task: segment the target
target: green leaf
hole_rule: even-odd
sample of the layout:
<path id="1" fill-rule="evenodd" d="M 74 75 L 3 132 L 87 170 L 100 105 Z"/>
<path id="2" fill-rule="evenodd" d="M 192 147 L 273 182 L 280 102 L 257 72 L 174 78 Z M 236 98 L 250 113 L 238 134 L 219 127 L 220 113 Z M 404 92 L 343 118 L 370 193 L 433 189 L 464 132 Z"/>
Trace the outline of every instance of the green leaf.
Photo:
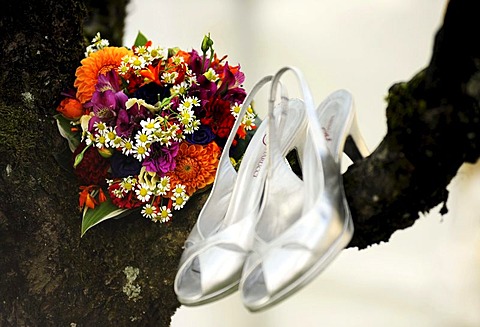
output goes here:
<path id="1" fill-rule="evenodd" d="M 54 116 L 57 122 L 57 126 L 61 135 L 68 141 L 69 147 L 72 152 L 77 148 L 80 143 L 80 133 L 78 132 L 72 132 L 71 127 L 73 126 L 69 123 L 72 121 L 59 114 L 58 114 Z"/>
<path id="2" fill-rule="evenodd" d="M 81 231 L 81 238 L 85 234 L 87 230 L 103 221 L 113 218 L 120 218 L 121 215 L 125 215 L 131 210 L 127 209 L 121 209 L 116 206 L 112 203 L 110 198 L 107 197 L 106 201 L 98 205 L 93 209 L 86 207 L 83 213 Z"/>
<path id="3" fill-rule="evenodd" d="M 172 48 L 168 48 L 168 57 L 171 57 L 177 54 L 180 50 L 180 48 L 176 47 Z"/>
<path id="4" fill-rule="evenodd" d="M 144 46 L 148 41 L 148 40 L 145 35 L 144 35 L 139 31 L 135 40 L 134 45 L 135 46 Z"/>

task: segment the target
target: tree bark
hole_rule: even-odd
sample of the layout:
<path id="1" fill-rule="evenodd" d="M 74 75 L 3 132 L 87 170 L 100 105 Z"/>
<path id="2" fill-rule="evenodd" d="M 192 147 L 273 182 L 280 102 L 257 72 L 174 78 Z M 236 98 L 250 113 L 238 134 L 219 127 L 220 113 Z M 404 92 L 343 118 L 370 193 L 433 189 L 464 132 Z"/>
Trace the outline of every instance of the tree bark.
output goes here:
<path id="1" fill-rule="evenodd" d="M 0 23 L 1 75 L 0 82 L 0 261 L 0 326 L 169 326 L 171 317 L 179 306 L 172 285 L 183 244 L 208 194 L 204 193 L 193 198 L 169 226 L 156 225 L 136 215 L 102 223 L 90 231 L 80 240 L 80 214 L 77 209 L 76 183 L 72 174 L 62 169 L 55 157 L 66 150 L 67 146 L 57 130 L 53 116 L 62 91 L 73 83 L 74 72 L 82 57 L 85 46 L 83 23 L 87 14 L 85 3 L 72 0 L 17 0 L 4 6 Z M 411 226 L 420 212 L 425 212 L 447 199 L 446 187 L 464 161 L 473 162 L 479 157 L 480 45 L 476 37 L 480 27 L 478 1 L 452 0 L 448 7 L 443 25 L 436 36 L 434 54 L 429 65 L 410 81 L 392 86 L 389 93 L 387 110 L 388 133 L 378 148 L 367 158 L 351 166 L 344 176 L 344 184 L 354 218 L 356 230 L 351 246 L 362 247 L 388 240 L 393 231 Z M 138 276 L 129 282 L 125 273 L 125 267 L 139 268 Z M 129 297 L 128 287 L 140 288 L 139 297 Z"/>
<path id="2" fill-rule="evenodd" d="M 446 188 L 460 167 L 465 162 L 474 163 L 479 158 L 480 138 L 480 43 L 476 40 L 480 25 L 478 17 L 480 6 L 478 1 L 451 0 L 447 8 L 443 25 L 436 35 L 432 57 L 428 67 L 416 74 L 410 81 L 393 85 L 388 94 L 387 118 L 388 132 L 379 146 L 367 159 L 350 167 L 344 176 L 345 189 L 354 219 L 356 232 L 350 246 L 364 248 L 371 244 L 387 241 L 394 231 L 411 226 L 419 216 L 419 212 L 424 213 L 443 202 L 442 214 L 447 212 L 446 204 L 448 193 Z"/>

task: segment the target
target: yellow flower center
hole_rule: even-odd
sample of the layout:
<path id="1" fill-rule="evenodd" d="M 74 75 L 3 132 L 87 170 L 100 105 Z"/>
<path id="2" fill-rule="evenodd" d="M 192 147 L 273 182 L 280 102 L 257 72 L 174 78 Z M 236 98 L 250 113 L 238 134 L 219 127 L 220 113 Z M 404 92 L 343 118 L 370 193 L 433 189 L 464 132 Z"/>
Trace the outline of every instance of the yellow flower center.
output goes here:
<path id="1" fill-rule="evenodd" d="M 141 134 L 139 138 L 140 141 L 144 143 L 144 141 L 145 143 L 148 139 L 147 135 L 143 134 Z"/>
<path id="2" fill-rule="evenodd" d="M 168 211 L 166 210 L 162 210 L 161 215 L 162 218 L 167 218 L 168 216 Z"/>
<path id="3" fill-rule="evenodd" d="M 178 205 L 182 205 L 184 203 L 184 199 L 182 197 L 178 197 L 175 199 L 175 203 Z"/>

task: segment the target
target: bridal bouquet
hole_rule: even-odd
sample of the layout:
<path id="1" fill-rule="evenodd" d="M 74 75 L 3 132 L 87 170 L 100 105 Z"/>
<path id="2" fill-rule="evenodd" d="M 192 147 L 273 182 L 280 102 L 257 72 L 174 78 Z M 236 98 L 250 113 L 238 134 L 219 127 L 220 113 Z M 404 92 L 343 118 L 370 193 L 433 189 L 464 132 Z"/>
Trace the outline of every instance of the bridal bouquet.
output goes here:
<path id="1" fill-rule="evenodd" d="M 66 138 L 73 153 L 72 164 L 79 183 L 79 206 L 82 211 L 82 237 L 88 229 L 104 220 L 122 215 L 136 209 L 145 217 L 155 222 L 170 222 L 174 211 L 183 208 L 189 197 L 213 183 L 222 148 L 234 124 L 236 116 L 246 95 L 242 85 L 244 78 L 239 66 L 230 66 L 225 56 L 219 58 L 213 48 L 213 42 L 209 36 L 204 37 L 200 53 L 195 50 L 187 51 L 176 48 L 165 49 L 154 44 L 139 32 L 133 47 L 112 47 L 97 34 L 76 71 L 73 88 L 67 92 L 57 109 L 59 113 L 56 117 L 60 133 Z M 250 108 L 237 133 L 234 145 L 244 139 L 249 131 L 255 130 L 255 114 Z M 236 150 L 242 152 L 239 145 Z"/>

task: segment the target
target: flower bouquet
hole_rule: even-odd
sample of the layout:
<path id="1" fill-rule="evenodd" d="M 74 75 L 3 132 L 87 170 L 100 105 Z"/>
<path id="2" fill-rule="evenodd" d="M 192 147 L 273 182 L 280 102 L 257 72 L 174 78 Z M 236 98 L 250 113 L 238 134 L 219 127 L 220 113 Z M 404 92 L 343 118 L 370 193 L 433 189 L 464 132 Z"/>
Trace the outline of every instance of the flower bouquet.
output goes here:
<path id="1" fill-rule="evenodd" d="M 93 226 L 109 218 L 118 217 L 136 209 L 145 217 L 155 222 L 170 222 L 174 211 L 183 208 L 189 197 L 213 183 L 222 147 L 229 135 L 246 94 L 242 86 L 244 75 L 240 70 L 240 66 L 230 66 L 225 56 L 219 59 L 213 48 L 213 42 L 209 35 L 204 37 L 201 47 L 201 54 L 194 50 L 188 52 L 177 48 L 168 49 L 156 46 L 139 32 L 133 48 L 108 46 L 108 41 L 103 39 L 97 34 L 76 71 L 76 78 L 72 89 L 64 93 L 64 97 L 57 109 L 59 113 L 56 117 L 60 133 L 66 138 L 73 153 L 72 164 L 79 183 L 79 206 L 82 211 L 81 236 Z M 255 113 L 250 109 L 237 133 L 234 144 L 244 142 L 248 132 L 255 129 Z M 237 159 L 241 157 L 242 147 L 238 146 L 229 155 Z"/>

